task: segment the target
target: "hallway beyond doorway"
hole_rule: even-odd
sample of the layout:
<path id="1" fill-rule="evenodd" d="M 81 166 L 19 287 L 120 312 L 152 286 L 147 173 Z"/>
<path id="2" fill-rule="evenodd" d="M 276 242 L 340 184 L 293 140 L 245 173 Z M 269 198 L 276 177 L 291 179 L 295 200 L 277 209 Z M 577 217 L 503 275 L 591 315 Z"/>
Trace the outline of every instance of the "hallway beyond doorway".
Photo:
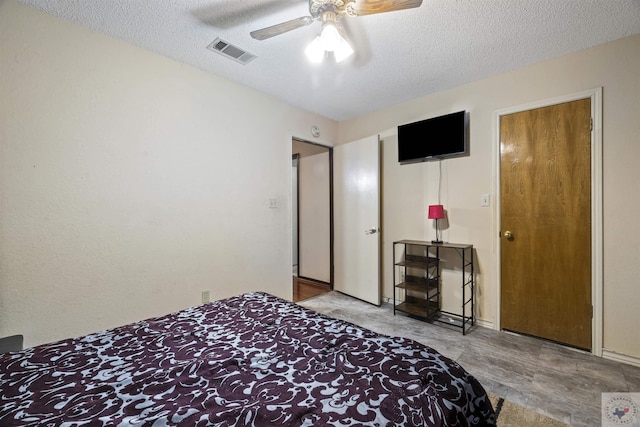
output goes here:
<path id="1" fill-rule="evenodd" d="M 324 294 L 331 291 L 329 284 L 314 281 L 301 278 L 294 276 L 293 279 L 293 302 L 297 302 L 313 297 Z"/>

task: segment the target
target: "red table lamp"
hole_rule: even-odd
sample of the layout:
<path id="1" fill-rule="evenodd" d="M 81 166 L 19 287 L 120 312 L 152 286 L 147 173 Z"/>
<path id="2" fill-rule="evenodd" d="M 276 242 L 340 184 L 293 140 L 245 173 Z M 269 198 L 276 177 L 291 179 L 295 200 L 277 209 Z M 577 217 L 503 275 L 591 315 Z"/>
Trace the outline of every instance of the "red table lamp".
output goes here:
<path id="1" fill-rule="evenodd" d="M 436 239 L 431 241 L 433 243 L 442 243 L 440 230 L 438 222 L 439 219 L 443 219 L 445 218 L 443 205 L 428 205 L 428 219 L 435 219 L 436 223 L 435 222 L 436 228 Z"/>

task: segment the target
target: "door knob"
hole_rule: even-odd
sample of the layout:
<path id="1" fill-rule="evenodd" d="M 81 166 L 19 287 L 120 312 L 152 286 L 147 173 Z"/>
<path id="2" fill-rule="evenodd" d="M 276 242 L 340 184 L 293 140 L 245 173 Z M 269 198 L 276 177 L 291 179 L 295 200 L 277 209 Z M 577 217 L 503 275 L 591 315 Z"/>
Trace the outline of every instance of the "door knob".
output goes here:
<path id="1" fill-rule="evenodd" d="M 507 240 L 512 241 L 514 240 L 514 237 L 512 232 L 510 231 L 505 231 L 504 234 L 504 236 Z"/>
<path id="2" fill-rule="evenodd" d="M 374 227 L 371 228 L 365 231 L 365 234 L 374 234 L 378 232 L 380 228 Z"/>

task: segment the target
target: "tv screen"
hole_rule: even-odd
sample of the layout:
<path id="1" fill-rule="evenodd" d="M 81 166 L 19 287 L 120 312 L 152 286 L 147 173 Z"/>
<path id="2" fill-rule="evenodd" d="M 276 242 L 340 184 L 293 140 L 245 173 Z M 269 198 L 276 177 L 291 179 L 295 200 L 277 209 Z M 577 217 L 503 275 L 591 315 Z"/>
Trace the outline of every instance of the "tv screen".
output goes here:
<path id="1" fill-rule="evenodd" d="M 463 155 L 467 154 L 467 138 L 466 111 L 458 112 L 403 125 L 398 126 L 398 162 L 407 163 L 432 160 Z"/>

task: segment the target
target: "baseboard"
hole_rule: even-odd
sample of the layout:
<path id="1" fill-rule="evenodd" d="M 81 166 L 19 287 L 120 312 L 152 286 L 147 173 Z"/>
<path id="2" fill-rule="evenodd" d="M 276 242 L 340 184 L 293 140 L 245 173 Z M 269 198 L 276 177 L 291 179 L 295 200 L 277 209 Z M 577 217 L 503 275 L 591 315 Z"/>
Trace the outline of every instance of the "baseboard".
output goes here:
<path id="1" fill-rule="evenodd" d="M 603 349 L 602 354 L 603 358 L 635 366 L 640 367 L 640 357 L 631 356 Z M 491 329 L 495 329 L 494 325 L 495 324 L 491 321 L 480 319 L 476 319 L 475 323 L 479 326 Z M 391 299 L 387 297 L 383 297 L 383 302 L 391 304 L 393 303 Z"/>
<path id="2" fill-rule="evenodd" d="M 475 322 L 478 326 L 485 327 L 485 328 L 494 329 L 494 323 L 491 321 L 480 319 L 476 319 Z"/>
<path id="3" fill-rule="evenodd" d="M 632 365 L 635 366 L 640 367 L 640 358 L 633 356 L 623 354 L 603 349 L 602 354 L 603 358 Z"/>

